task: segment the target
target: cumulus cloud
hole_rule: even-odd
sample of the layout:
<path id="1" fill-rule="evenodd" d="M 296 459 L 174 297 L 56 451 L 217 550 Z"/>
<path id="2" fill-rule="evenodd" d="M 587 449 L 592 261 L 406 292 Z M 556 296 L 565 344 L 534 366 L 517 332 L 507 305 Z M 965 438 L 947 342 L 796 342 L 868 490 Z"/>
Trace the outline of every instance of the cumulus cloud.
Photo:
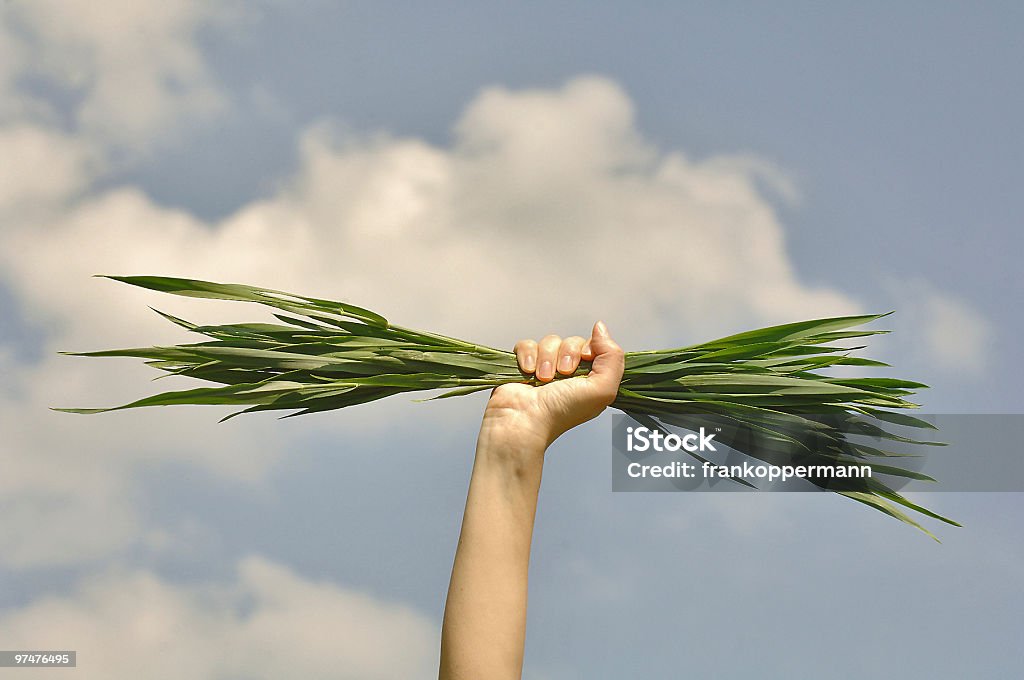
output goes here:
<path id="1" fill-rule="evenodd" d="M 410 679 L 436 677 L 438 631 L 435 622 L 415 610 L 328 582 L 307 580 L 286 567 L 259 557 L 250 557 L 240 561 L 234 583 L 177 584 L 146 571 L 109 571 L 81 580 L 69 594 L 42 598 L 20 608 L 0 610 L 0 638 L 11 648 L 75 649 L 78 653 L 77 677 L 218 680 L 225 678 L 350 678 L 354 680 Z M 33 676 L 61 678 L 68 670 L 35 670 Z"/>
<path id="2" fill-rule="evenodd" d="M 448 318 L 429 317 L 470 332 L 469 319 L 509 340 L 525 330 L 539 334 L 549 328 L 582 327 L 601 314 L 632 343 L 667 341 L 681 332 L 694 337 L 745 322 L 851 310 L 856 305 L 837 291 L 807 288 L 799 283 L 786 256 L 782 228 L 756 184 L 761 169 L 728 157 L 695 162 L 680 152 L 654 149 L 635 128 L 630 98 L 611 80 L 593 77 L 576 79 L 557 91 L 487 89 L 470 105 L 457 125 L 455 146 L 446 154 L 409 140 L 368 142 L 353 150 L 353 141 L 325 138 L 326 130 L 316 130 L 305 142 L 307 169 L 295 186 L 317 222 L 352 214 L 355 230 L 339 230 L 338 250 L 357 273 L 367 262 L 392 274 L 381 278 L 407 284 L 381 298 L 414 299 L 414 309 L 431 311 L 444 298 Z M 358 236 L 367 216 L 385 213 L 394 239 L 381 259 L 379 242 Z M 399 180 L 406 201 L 395 200 L 396 183 L 382 181 L 384 172 Z M 404 216 L 392 214 L 397 203 L 410 211 Z M 357 279 L 349 288 L 368 288 Z M 487 306 L 500 310 L 488 318 Z"/>
<path id="3" fill-rule="evenodd" d="M 286 426 L 266 419 L 217 427 L 212 416 L 186 409 L 77 419 L 47 411 L 48 406 L 121 403 L 146 390 L 142 367 L 56 357 L 57 350 L 176 341 L 182 338 L 146 309 L 152 302 L 201 321 L 245 319 L 253 310 L 192 301 L 156 301 L 152 295 L 88 278 L 93 273 L 154 273 L 242 281 L 351 299 L 404 321 L 506 346 L 522 335 L 581 332 L 602 315 L 627 346 L 693 339 L 755 320 L 773 321 L 804 314 L 847 312 L 856 305 L 839 292 L 802 286 L 787 259 L 781 226 L 758 186 L 766 182 L 789 194 L 787 178 L 760 158 L 718 157 L 696 162 L 680 152 L 657 149 L 635 127 L 632 101 L 616 83 L 600 77 L 578 78 L 555 90 L 484 89 L 456 123 L 450 147 L 376 133 L 355 134 L 325 120 L 301 135 L 299 169 L 279 190 L 215 223 L 159 205 L 132 186 L 91 189 L 124 150 L 139 151 L 228 105 L 194 37 L 201 29 L 238 20 L 238 8 L 186 0 L 151 5 L 127 2 L 95 4 L 44 1 L 5 3 L 0 15 L 0 155 L 9 161 L 0 172 L 0 281 L 12 292 L 27 322 L 46 332 L 37 363 L 6 362 L 0 420 L 5 440 L 2 510 L 17 521 L 3 523 L 3 563 L 12 567 L 81 563 L 124 551 L 153 533 L 138 516 L 135 475 L 141 466 L 168 460 L 191 463 L 215 474 L 259 484 L 284 449 Z"/>
<path id="4" fill-rule="evenodd" d="M 976 378 L 986 371 L 994 337 L 992 323 L 985 315 L 963 299 L 954 294 L 941 290 L 922 280 L 889 282 L 894 295 L 901 301 L 900 316 L 905 328 L 901 333 L 903 340 L 914 345 L 917 356 L 939 371 L 968 378 Z"/>
<path id="5" fill-rule="evenodd" d="M 991 323 L 979 312 L 964 301 L 949 296 L 935 295 L 928 299 L 926 313 L 928 318 L 926 332 L 928 351 L 938 364 L 974 375 L 982 374 L 987 366 L 992 335 Z"/>
<path id="6" fill-rule="evenodd" d="M 485 89 L 456 122 L 453 144 L 442 148 L 417 139 L 345 132 L 329 121 L 312 126 L 300 139 L 300 168 L 279 190 L 214 223 L 157 204 L 134 187 L 121 187 L 67 201 L 82 188 L 84 161 L 67 161 L 67 177 L 39 195 L 48 168 L 26 162 L 19 192 L 37 202 L 59 206 L 14 223 L 0 234 L 0 267 L 31 322 L 50 329 L 42 362 L 18 370 L 19 397 L 4 404 L 3 421 L 14 451 L 8 455 L 10 503 L 42 504 L 39 494 L 80 494 L 62 516 L 70 520 L 109 511 L 120 520 L 103 524 L 115 533 L 91 545 L 112 547 L 134 531 L 123 499 L 99 507 L 88 488 L 34 481 L 65 464 L 80 475 L 105 474 L 118 481 L 95 487 L 116 493 L 141 461 L 186 460 L 218 473 L 257 481 L 278 456 L 281 429 L 271 421 L 219 428 L 188 410 L 73 420 L 44 410 L 52 404 L 103 404 L 126 400 L 147 389 L 137 368 L 54 356 L 52 351 L 175 341 L 182 338 L 146 308 L 149 303 L 196 320 L 238 320 L 255 312 L 243 306 L 165 298 L 87 277 L 95 273 L 151 273 L 244 282 L 350 300 L 376 309 L 406 325 L 421 326 L 508 347 L 521 336 L 585 332 L 596 317 L 604 318 L 625 346 L 639 348 L 699 339 L 750 324 L 855 311 L 857 304 L 838 290 L 802 285 L 787 255 L 783 229 L 759 185 L 765 180 L 785 188 L 785 176 L 757 159 L 721 156 L 697 162 L 679 151 L 657 149 L 636 129 L 631 99 L 616 83 L 602 77 L 582 77 L 554 90 Z M 19 551 L 11 535 L 7 560 L 22 564 L 60 557 L 36 546 Z M 79 159 L 71 138 L 43 134 L 34 144 Z M 33 146 L 13 132 L 5 143 Z M 76 512 L 77 504 L 92 504 L 94 512 Z M 245 447 L 245 461 L 228 454 Z"/>
<path id="7" fill-rule="evenodd" d="M 221 5 L 193 0 L 170 0 L 154 4 L 117 0 L 101 3 L 55 0 L 4 3 L 0 31 L 0 57 L 8 57 L 8 66 L 0 66 L 0 93 L 7 102 L 2 113 L 9 116 L 30 113 L 57 121 L 63 112 L 37 87 L 26 87 L 25 83 L 44 83 L 77 102 L 70 114 L 77 132 L 125 147 L 145 148 L 158 136 L 174 131 L 187 121 L 207 117 L 224 109 L 227 102 L 212 77 L 194 36 L 202 26 L 227 20 L 232 15 Z"/>
<path id="8" fill-rule="evenodd" d="M 479 334 L 510 344 L 519 332 L 579 328 L 601 313 L 637 341 L 658 341 L 683 330 L 692 335 L 736 327 L 737 323 L 852 311 L 858 305 L 836 290 L 801 284 L 786 253 L 783 229 L 756 183 L 766 169 L 739 159 L 718 158 L 697 162 L 676 151 L 662 152 L 645 143 L 633 125 L 630 100 L 618 86 L 603 78 L 582 78 L 559 90 L 515 92 L 488 90 L 466 109 L 451 148 L 438 148 L 420 140 L 344 134 L 328 123 L 314 126 L 301 139 L 302 164 L 296 176 L 277 194 L 243 207 L 220 223 L 208 224 L 184 213 L 164 209 L 129 187 L 92 198 L 58 220 L 10 235 L 9 243 L 31 256 L 32 265 L 14 263 L 16 283 L 33 302 L 74 322 L 85 308 L 129 324 L 123 309 L 87 303 L 94 290 L 66 285 L 96 271 L 148 271 L 253 281 L 332 294 L 371 304 L 405 320 Z M 61 251 L 78 255 L 70 263 Z"/>
<path id="9" fill-rule="evenodd" d="M 24 123 L 0 128 L 0 145 L 5 161 L 0 167 L 0 215 L 26 214 L 40 207 L 51 207 L 55 204 L 59 205 L 85 188 L 95 175 L 100 162 L 95 146 L 83 140 L 37 125 Z"/>

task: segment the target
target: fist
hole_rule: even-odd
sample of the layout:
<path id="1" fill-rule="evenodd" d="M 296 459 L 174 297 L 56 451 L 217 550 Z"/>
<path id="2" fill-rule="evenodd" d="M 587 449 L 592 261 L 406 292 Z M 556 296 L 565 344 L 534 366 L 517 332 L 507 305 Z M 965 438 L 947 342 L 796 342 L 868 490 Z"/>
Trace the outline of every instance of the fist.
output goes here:
<path id="1" fill-rule="evenodd" d="M 514 348 L 520 370 L 525 374 L 535 376 L 542 385 L 507 384 L 494 389 L 485 412 L 484 426 L 500 428 L 515 435 L 540 439 L 545 447 L 566 431 L 597 416 L 615 400 L 624 369 L 624 352 L 611 337 L 605 325 L 600 321 L 595 324 L 589 340 L 579 336 L 564 337 L 549 335 L 538 341 L 521 339 Z M 587 375 L 555 380 L 555 375 L 570 376 L 579 368 L 581 360 L 591 361 L 591 369 Z"/>

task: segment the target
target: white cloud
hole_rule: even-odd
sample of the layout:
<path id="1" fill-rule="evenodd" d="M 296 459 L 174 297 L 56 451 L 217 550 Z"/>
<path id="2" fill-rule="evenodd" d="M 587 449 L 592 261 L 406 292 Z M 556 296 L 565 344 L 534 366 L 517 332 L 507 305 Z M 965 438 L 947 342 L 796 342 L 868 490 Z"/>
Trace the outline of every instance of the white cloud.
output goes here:
<path id="1" fill-rule="evenodd" d="M 193 0 L 170 0 L 154 3 L 113 0 L 101 3 L 59 0 L 4 3 L 0 56 L 8 56 L 14 64 L 0 69 L 0 93 L 19 104 L 5 106 L 6 114 L 47 111 L 46 99 L 25 89 L 19 82 L 27 76 L 44 79 L 77 101 L 73 113 L 76 128 L 82 133 L 108 142 L 144 149 L 157 137 L 176 130 L 186 121 L 207 117 L 224 109 L 226 101 L 210 73 L 194 37 L 200 27 L 228 19 L 233 15 L 221 5 Z"/>
<path id="2" fill-rule="evenodd" d="M 50 207 L 76 195 L 90 182 L 98 166 L 97 152 L 94 146 L 82 140 L 38 125 L 18 124 L 0 128 L 0 147 L 5 162 L 0 165 L 0 215 L 23 215 L 40 207 Z"/>
<path id="3" fill-rule="evenodd" d="M 987 318 L 964 301 L 950 296 L 937 294 L 928 299 L 926 311 L 928 315 L 926 333 L 928 351 L 939 365 L 946 369 L 977 376 L 983 373 L 988 365 L 992 335 L 992 327 Z"/>
<path id="4" fill-rule="evenodd" d="M 948 295 L 936 294 L 927 299 L 925 312 L 927 316 L 925 331 L 928 351 L 936 363 L 946 370 L 976 375 L 982 374 L 987 366 L 992 336 L 992 325 L 983 315 L 964 301 Z"/>
<path id="5" fill-rule="evenodd" d="M 435 623 L 412 608 L 330 583 L 307 580 L 285 567 L 257 556 L 240 561 L 235 583 L 186 585 L 170 582 L 146 571 L 124 572 L 113 570 L 82 580 L 68 595 L 43 597 L 21 608 L 0 610 L 0 638 L 11 649 L 61 648 L 78 651 L 77 677 L 218 680 L 226 678 L 331 678 L 361 680 L 410 679 L 436 677 L 438 631 Z M 68 670 L 35 670 L 32 676 L 63 678 Z"/>
<path id="6" fill-rule="evenodd" d="M 755 182 L 768 173 L 751 162 L 722 157 L 694 163 L 679 152 L 660 152 L 644 142 L 632 123 L 630 99 L 610 80 L 586 77 L 555 91 L 484 91 L 462 117 L 453 149 L 437 148 L 419 140 L 342 135 L 328 124 L 313 127 L 302 139 L 302 168 L 278 194 L 244 207 L 220 223 L 208 224 L 186 213 L 164 209 L 129 187 L 91 198 L 63 216 L 6 233 L 4 249 L 22 255 L 7 262 L 14 284 L 40 314 L 54 313 L 67 323 L 70 340 L 103 339 L 139 321 L 115 301 L 129 302 L 126 290 L 85 285 L 87 275 L 98 272 L 151 272 L 243 280 L 342 296 L 372 305 L 397 318 L 479 335 L 510 345 L 522 331 L 583 330 L 596 315 L 605 315 L 635 341 L 667 340 L 683 328 L 691 335 L 735 328 L 737 324 L 851 311 L 857 305 L 838 291 L 801 285 L 786 254 L 783 229 Z M 28 170 L 27 188 L 43 172 Z"/>
<path id="7" fill-rule="evenodd" d="M 930 366 L 946 374 L 969 378 L 975 378 L 985 373 L 992 350 L 994 335 L 991 321 L 964 299 L 935 287 L 922 280 L 894 281 L 888 284 L 900 304 L 897 322 L 900 326 L 899 335 L 908 348 L 908 354 L 924 360 Z"/>
<path id="8" fill-rule="evenodd" d="M 618 86 L 604 78 L 571 80 L 562 90 L 486 91 L 471 104 L 457 126 L 454 148 L 440 149 L 416 140 L 353 137 L 320 125 L 303 139 L 303 168 L 286 193 L 237 217 L 225 226 L 242 230 L 257 220 L 287 243 L 307 239 L 320 245 L 320 254 L 305 260 L 319 285 L 379 306 L 396 317 L 511 344 L 519 334 L 585 328 L 601 314 L 632 343 L 678 340 L 681 327 L 689 337 L 735 328 L 738 324 L 850 311 L 857 305 L 835 290 L 806 288 L 797 279 L 786 254 L 782 227 L 755 183 L 763 171 L 730 158 L 694 163 L 679 152 L 661 152 L 644 141 L 632 123 L 631 102 Z"/>
<path id="9" fill-rule="evenodd" d="M 51 330 L 41 362 L 18 370 L 19 396 L 4 403 L 8 503 L 25 506 L 35 522 L 32 532 L 9 530 L 5 562 L 20 565 L 65 561 L 123 547 L 140 533 L 125 491 L 138 464 L 182 459 L 229 477 L 258 481 L 281 455 L 284 426 L 262 418 L 217 427 L 209 411 L 180 409 L 76 419 L 44 410 L 51 405 L 115 404 L 148 391 L 143 369 L 123 363 L 55 357 L 53 351 L 176 341 L 183 337 L 145 308 L 148 303 L 197 320 L 236 320 L 257 313 L 252 307 L 166 298 L 88 277 L 95 273 L 154 273 L 247 282 L 350 300 L 377 309 L 397 321 L 509 347 L 520 336 L 582 332 L 602 316 L 627 348 L 640 348 L 699 339 L 758 323 L 854 311 L 858 306 L 841 292 L 801 285 L 786 252 L 783 229 L 757 184 L 765 179 L 785 188 L 785 178 L 758 159 L 723 157 L 694 162 L 678 151 L 659 151 L 634 126 L 631 100 L 612 80 L 587 76 L 556 90 L 486 90 L 467 107 L 449 149 L 419 140 L 345 133 L 326 121 L 302 135 L 300 169 L 279 191 L 214 224 L 160 205 L 130 186 L 90 195 L 59 207 L 84 184 L 80 162 L 42 198 L 36 189 L 48 181 L 46 164 L 26 163 L 12 205 L 24 196 L 56 206 L 16 221 L 0 235 L 0 268 L 31 322 Z M 97 534 L 87 545 L 56 551 L 37 540 L 39 526 L 59 525 L 68 533 L 83 526 L 86 517 Z M 94 483 L 112 499 L 100 504 L 92 490 L 53 479 L 58 470 L 70 477 L 105 476 Z M 75 139 L 43 134 L 40 147 L 68 145 L 64 155 L 76 159 Z M 0 141 L 13 148 L 21 138 L 11 134 Z M 31 509 L 43 506 L 67 508 L 49 513 Z M 360 419 L 369 428 L 379 421 L 373 417 Z M 89 35 L 108 25 L 98 22 Z"/>

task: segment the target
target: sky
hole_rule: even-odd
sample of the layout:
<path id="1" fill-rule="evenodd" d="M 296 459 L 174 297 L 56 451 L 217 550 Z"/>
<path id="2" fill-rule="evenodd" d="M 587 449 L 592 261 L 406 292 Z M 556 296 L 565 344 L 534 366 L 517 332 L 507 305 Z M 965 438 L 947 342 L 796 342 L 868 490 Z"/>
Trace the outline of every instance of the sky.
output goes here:
<path id="1" fill-rule="evenodd" d="M 519 337 L 577 333 L 602 317 L 626 350 L 676 346 L 762 325 L 818 316 L 896 310 L 871 352 L 931 387 L 921 402 L 932 413 L 1020 413 L 1019 315 L 1024 97 L 1017 85 L 1024 11 L 1017 3 L 517 3 L 437 3 L 413 7 L 375 3 L 9 1 L 0 8 L 0 272 L 0 648 L 78 649 L 78 678 L 414 678 L 435 676 L 440 623 L 484 395 L 420 405 L 400 397 L 339 412 L 288 420 L 254 416 L 218 424 L 218 409 L 195 407 L 75 417 L 47 407 L 115 404 L 147 394 L 151 372 L 131 361 L 69 359 L 57 351 L 185 341 L 147 305 L 198 321 L 243 321 L 257 312 L 211 301 L 170 300 L 91 277 L 94 273 L 160 274 L 250 283 L 348 300 L 402 323 L 510 348 Z M 965 527 L 932 526 L 942 543 L 846 500 L 818 494 L 631 494 L 610 492 L 610 418 L 606 415 L 562 437 L 548 454 L 534 542 L 525 677 L 808 677 L 1005 678 L 1019 674 L 1024 546 L 1020 494 L 934 493 L 914 496 Z"/>

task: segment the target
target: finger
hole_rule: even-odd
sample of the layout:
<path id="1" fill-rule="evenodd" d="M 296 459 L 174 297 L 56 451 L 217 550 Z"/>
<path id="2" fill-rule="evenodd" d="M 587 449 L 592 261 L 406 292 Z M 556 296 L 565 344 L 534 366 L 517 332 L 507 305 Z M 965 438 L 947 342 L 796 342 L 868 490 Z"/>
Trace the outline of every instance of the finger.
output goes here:
<path id="1" fill-rule="evenodd" d="M 558 353 L 562 340 L 560 336 L 554 335 L 548 335 L 541 339 L 538 346 L 538 352 L 536 376 L 539 380 L 546 382 L 552 380 L 555 374 L 555 369 Z"/>
<path id="2" fill-rule="evenodd" d="M 581 360 L 591 361 L 594 357 L 594 355 L 589 338 L 585 342 L 583 347 L 581 351 Z"/>
<path id="3" fill-rule="evenodd" d="M 523 339 L 516 343 L 514 350 L 520 370 L 526 374 L 533 374 L 536 369 L 537 363 L 538 343 L 531 339 Z"/>
<path id="4" fill-rule="evenodd" d="M 607 328 L 603 322 L 599 321 L 594 326 L 590 343 L 591 348 L 594 353 L 594 357 L 588 379 L 609 397 L 609 402 L 615 398 L 624 370 L 624 352 L 611 337 Z"/>
<path id="5" fill-rule="evenodd" d="M 585 341 L 582 337 L 576 336 L 571 336 L 562 340 L 558 353 L 558 359 L 557 368 L 558 372 L 564 375 L 571 375 L 575 372 L 579 365 L 581 356 L 581 351 Z"/>

